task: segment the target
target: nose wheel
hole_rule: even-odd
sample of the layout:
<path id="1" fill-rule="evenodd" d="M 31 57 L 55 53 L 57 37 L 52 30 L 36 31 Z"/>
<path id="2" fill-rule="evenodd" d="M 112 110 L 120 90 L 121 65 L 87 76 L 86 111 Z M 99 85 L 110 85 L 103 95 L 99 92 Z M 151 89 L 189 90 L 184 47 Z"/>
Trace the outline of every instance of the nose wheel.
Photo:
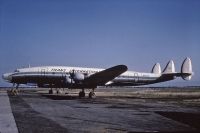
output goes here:
<path id="1" fill-rule="evenodd" d="M 96 98 L 96 96 L 94 92 L 90 92 L 89 94 L 89 98 Z"/>
<path id="2" fill-rule="evenodd" d="M 18 95 L 19 91 L 18 89 L 19 85 L 18 83 L 15 89 L 15 84 L 13 84 L 13 87 L 10 91 L 11 95 Z"/>

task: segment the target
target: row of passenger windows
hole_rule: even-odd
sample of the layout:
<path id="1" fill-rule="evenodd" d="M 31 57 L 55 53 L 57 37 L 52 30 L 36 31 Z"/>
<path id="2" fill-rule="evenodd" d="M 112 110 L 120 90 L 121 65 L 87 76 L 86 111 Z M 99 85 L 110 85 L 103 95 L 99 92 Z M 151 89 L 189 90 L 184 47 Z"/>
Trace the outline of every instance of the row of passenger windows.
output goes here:
<path id="1" fill-rule="evenodd" d="M 71 73 L 74 71 L 74 72 L 87 73 L 94 73 L 99 72 L 101 71 L 96 71 L 88 70 L 70 70 L 70 74 Z"/>

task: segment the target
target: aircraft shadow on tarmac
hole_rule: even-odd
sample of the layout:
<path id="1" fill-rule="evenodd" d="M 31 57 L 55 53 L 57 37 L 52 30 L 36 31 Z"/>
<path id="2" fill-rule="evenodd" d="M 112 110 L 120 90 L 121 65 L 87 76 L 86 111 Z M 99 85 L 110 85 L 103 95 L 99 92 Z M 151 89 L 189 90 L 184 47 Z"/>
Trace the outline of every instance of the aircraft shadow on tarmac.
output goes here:
<path id="1" fill-rule="evenodd" d="M 155 113 L 159 114 L 165 117 L 172 119 L 176 121 L 180 121 L 178 122 L 184 123 L 193 127 L 199 130 L 200 132 L 200 114 L 198 113 L 193 113 L 177 112 L 168 112 L 156 111 Z"/>
<path id="2" fill-rule="evenodd" d="M 62 95 L 56 95 L 46 94 L 42 94 L 42 96 L 43 96 L 50 99 L 55 100 L 67 100 L 80 99 L 78 96 Z"/>

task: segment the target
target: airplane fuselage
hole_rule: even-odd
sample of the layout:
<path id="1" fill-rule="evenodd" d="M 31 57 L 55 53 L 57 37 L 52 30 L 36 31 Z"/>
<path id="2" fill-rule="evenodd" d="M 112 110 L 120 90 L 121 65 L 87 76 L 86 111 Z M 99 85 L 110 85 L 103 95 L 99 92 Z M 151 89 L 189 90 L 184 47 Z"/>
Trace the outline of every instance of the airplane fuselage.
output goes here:
<path id="1" fill-rule="evenodd" d="M 27 68 L 17 69 L 14 73 L 10 73 L 8 77 L 9 80 L 10 78 L 10 82 L 20 84 L 26 84 L 31 83 L 36 84 L 41 87 L 51 87 L 49 86 L 56 87 L 66 87 L 66 88 L 70 87 L 74 88 L 75 87 L 83 87 L 80 83 L 76 82 L 78 83 L 73 82 L 71 85 L 70 82 L 65 82 L 66 78 L 70 78 L 71 74 L 74 73 L 80 73 L 84 75 L 84 77 L 87 77 L 91 75 L 104 70 L 105 69 L 91 68 L 74 67 L 54 66 L 44 66 L 42 67 L 37 67 Z M 131 71 L 127 71 L 105 84 L 105 85 L 110 86 L 133 86 L 150 84 L 154 83 L 159 82 L 161 75 L 162 74 L 147 73 L 143 73 Z M 165 79 L 168 80 L 172 80 L 173 78 L 169 79 Z M 85 85 L 87 87 L 91 87 L 86 85 Z"/>
<path id="2" fill-rule="evenodd" d="M 118 65 L 107 69 L 89 68 L 77 67 L 55 66 L 51 66 L 33 67 L 18 69 L 11 73 L 7 73 L 3 75 L 3 79 L 11 83 L 18 84 L 35 84 L 40 87 L 61 88 L 75 88 L 79 89 L 84 88 L 95 88 L 98 86 L 134 86 L 151 84 L 161 82 L 172 80 L 177 77 L 181 77 L 186 80 L 190 80 L 193 73 L 192 70 L 192 64 L 190 58 L 186 58 L 182 63 L 181 72 L 179 73 L 176 72 L 174 63 L 171 59 L 161 73 L 160 63 L 156 63 L 152 69 L 151 73 L 147 73 L 131 71 L 127 71 L 127 66 L 123 65 Z"/>

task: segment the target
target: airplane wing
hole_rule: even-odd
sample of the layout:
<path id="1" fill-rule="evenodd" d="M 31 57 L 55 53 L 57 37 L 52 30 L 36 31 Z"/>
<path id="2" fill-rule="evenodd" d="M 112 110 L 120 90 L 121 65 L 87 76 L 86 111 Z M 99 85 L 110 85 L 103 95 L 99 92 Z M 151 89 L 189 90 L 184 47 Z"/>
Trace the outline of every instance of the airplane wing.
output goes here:
<path id="1" fill-rule="evenodd" d="M 100 85 L 104 85 L 111 80 L 112 80 L 126 71 L 127 71 L 128 67 L 127 69 L 127 66 L 123 65 L 118 65 L 113 67 L 112 67 L 96 73 L 84 79 L 84 84 L 88 84 L 97 86 Z"/>

